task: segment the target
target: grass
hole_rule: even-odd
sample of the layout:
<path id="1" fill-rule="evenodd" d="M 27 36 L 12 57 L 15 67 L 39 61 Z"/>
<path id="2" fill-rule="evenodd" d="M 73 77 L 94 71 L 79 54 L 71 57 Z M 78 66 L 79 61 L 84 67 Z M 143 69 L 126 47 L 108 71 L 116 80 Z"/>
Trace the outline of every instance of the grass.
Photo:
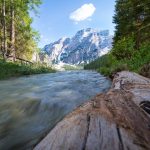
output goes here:
<path id="1" fill-rule="evenodd" d="M 78 65 L 74 66 L 76 65 L 72 65 L 66 64 L 62 67 L 66 70 L 79 70 L 83 69 L 83 67 Z"/>
<path id="2" fill-rule="evenodd" d="M 34 64 L 32 65 L 23 65 L 16 63 L 9 62 L 5 62 L 2 60 L 0 60 L 0 80 L 7 79 L 13 77 L 17 77 L 25 75 L 39 74 L 46 73 L 53 73 L 56 71 L 54 70 L 49 67 L 47 67 L 43 65 Z"/>

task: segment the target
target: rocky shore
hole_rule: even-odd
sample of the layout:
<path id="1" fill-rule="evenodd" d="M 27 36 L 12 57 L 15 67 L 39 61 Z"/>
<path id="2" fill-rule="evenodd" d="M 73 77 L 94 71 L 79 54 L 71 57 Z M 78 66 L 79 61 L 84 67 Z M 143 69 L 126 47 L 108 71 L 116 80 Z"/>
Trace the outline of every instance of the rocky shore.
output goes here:
<path id="1" fill-rule="evenodd" d="M 150 79 L 144 77 L 134 73 L 124 71 L 116 74 L 113 80 L 112 87 L 107 93 L 100 94 L 96 96 L 90 101 L 75 110 L 70 114 L 65 117 L 62 121 L 58 123 L 52 131 L 33 149 L 36 150 L 149 150 L 150 148 Z"/>

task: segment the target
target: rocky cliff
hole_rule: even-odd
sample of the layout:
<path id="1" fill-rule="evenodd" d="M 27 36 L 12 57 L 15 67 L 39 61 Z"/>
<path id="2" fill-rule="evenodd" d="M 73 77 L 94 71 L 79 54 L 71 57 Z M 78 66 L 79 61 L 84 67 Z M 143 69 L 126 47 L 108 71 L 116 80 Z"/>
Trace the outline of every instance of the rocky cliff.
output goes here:
<path id="1" fill-rule="evenodd" d="M 88 28 L 89 29 L 84 29 L 77 32 L 72 38 L 68 38 L 64 37 L 53 43 L 51 43 L 45 46 L 42 51 L 49 56 L 50 61 L 56 64 L 60 62 L 66 63 L 69 64 L 77 64 L 86 63 L 90 62 L 103 55 L 107 53 L 112 47 L 112 37 L 113 36 L 109 35 L 109 30 L 105 30 L 99 31 L 94 29 Z"/>

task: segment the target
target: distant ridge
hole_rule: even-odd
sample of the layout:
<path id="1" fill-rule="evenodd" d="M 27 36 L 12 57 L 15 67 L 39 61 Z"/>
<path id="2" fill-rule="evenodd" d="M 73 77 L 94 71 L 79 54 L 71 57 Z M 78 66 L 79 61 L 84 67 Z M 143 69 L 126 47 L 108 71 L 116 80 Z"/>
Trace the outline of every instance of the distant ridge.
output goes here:
<path id="1" fill-rule="evenodd" d="M 51 43 L 47 45 L 42 49 L 42 53 L 44 53 L 48 55 L 49 61 L 53 63 L 54 64 L 60 63 L 61 62 L 71 64 L 77 64 L 88 63 L 105 54 L 109 52 L 112 47 L 112 37 L 113 36 L 109 35 L 109 30 L 103 30 L 101 31 L 90 28 L 89 28 L 78 31 L 72 38 L 70 38 L 64 37 L 55 42 Z"/>

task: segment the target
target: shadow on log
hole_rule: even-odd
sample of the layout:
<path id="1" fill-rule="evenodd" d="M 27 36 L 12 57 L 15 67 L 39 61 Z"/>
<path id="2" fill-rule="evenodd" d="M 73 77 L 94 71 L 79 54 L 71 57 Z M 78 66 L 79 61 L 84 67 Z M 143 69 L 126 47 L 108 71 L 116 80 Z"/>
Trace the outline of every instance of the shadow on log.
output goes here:
<path id="1" fill-rule="evenodd" d="M 113 81 L 112 88 L 106 93 L 98 95 L 89 102 L 78 108 L 66 117 L 59 123 L 56 126 L 34 149 L 37 150 L 150 150 L 150 117 L 148 111 L 145 111 L 149 108 L 150 96 L 150 80 L 134 73 L 124 71 L 119 73 L 115 76 Z"/>

